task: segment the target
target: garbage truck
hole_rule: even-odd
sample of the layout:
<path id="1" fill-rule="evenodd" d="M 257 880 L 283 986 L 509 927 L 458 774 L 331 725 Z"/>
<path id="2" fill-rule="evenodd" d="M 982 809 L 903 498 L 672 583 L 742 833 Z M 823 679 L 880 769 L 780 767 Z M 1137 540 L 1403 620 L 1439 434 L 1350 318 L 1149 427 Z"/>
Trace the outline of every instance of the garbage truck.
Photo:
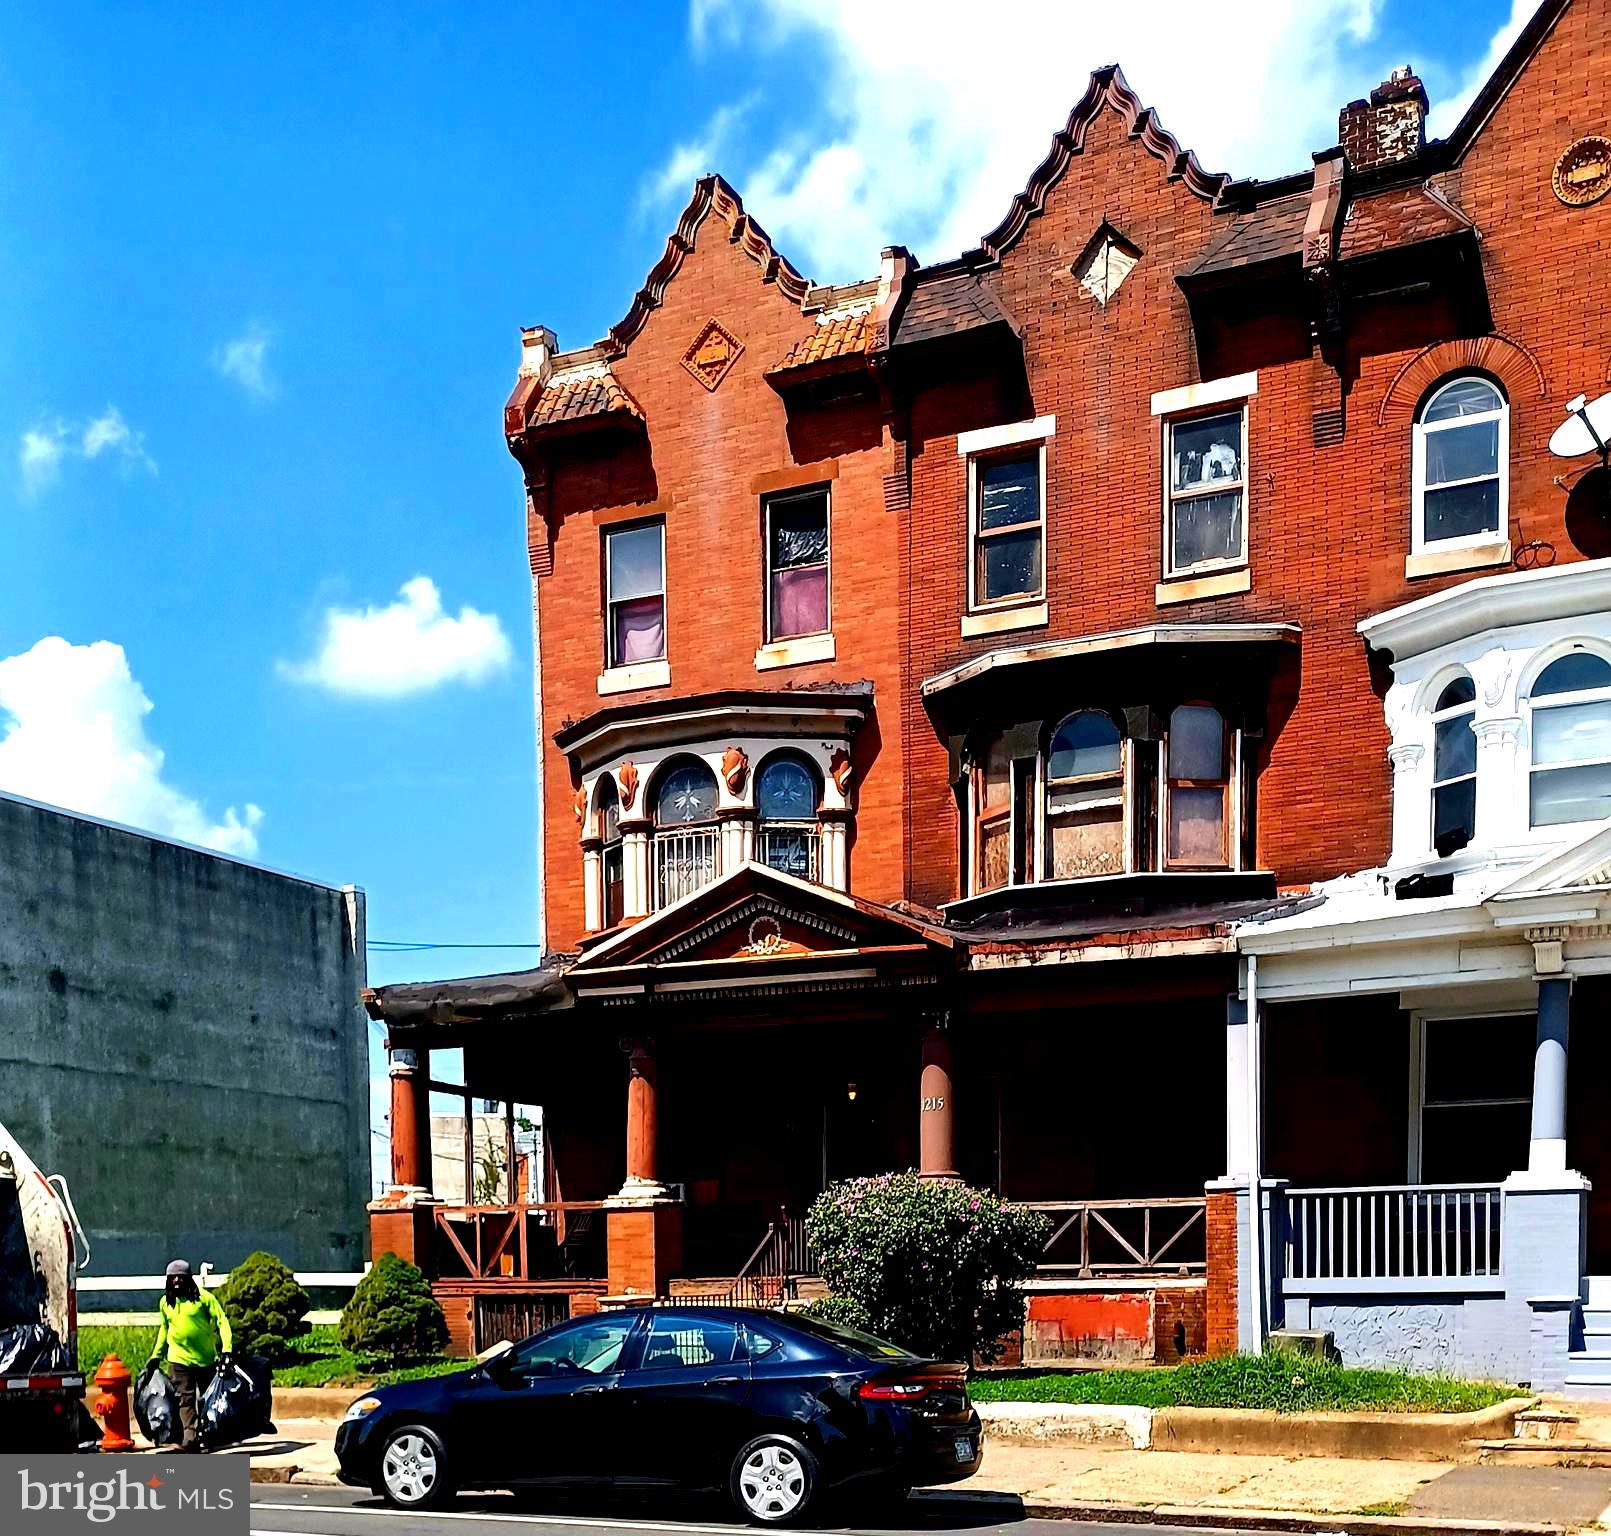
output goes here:
<path id="1" fill-rule="evenodd" d="M 46 1176 L 0 1123 L 0 1451 L 72 1451 L 95 1429 L 84 1406 L 85 1380 L 77 1361 L 77 1270 L 88 1258 L 88 1246 L 64 1177 Z"/>

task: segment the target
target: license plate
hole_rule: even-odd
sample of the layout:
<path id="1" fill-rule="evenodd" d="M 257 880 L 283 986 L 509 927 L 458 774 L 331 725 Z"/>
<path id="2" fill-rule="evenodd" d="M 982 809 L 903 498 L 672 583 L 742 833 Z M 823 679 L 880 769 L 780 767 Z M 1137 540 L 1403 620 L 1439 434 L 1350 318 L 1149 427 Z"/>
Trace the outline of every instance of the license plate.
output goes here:
<path id="1" fill-rule="evenodd" d="M 974 1460 L 974 1451 L 972 1439 L 968 1437 L 957 1437 L 954 1442 L 954 1451 L 956 1463 L 966 1463 Z"/>

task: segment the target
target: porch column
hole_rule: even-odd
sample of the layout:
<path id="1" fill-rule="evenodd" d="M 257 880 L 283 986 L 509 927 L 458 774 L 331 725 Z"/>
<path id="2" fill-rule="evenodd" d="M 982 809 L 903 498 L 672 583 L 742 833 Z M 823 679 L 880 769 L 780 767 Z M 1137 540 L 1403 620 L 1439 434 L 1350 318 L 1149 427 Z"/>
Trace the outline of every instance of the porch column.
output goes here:
<path id="1" fill-rule="evenodd" d="M 1431 848 L 1430 780 L 1423 778 L 1419 767 L 1426 754 L 1425 745 L 1413 742 L 1390 745 L 1388 754 L 1392 767 L 1392 825 L 1393 833 L 1391 863 L 1402 865 L 1425 857 Z"/>
<path id="2" fill-rule="evenodd" d="M 756 829 L 754 813 L 750 807 L 725 808 L 718 812 L 719 830 L 719 871 L 725 875 L 756 859 Z"/>
<path id="3" fill-rule="evenodd" d="M 1566 1165 L 1567 1056 L 1571 986 L 1571 977 L 1563 974 L 1538 978 L 1538 1003 L 1528 1172 L 1532 1173 L 1565 1171 Z"/>
<path id="4" fill-rule="evenodd" d="M 657 1067 L 652 1040 L 644 1036 L 621 1041 L 630 1061 L 627 1092 L 626 1179 L 619 1193 L 607 1201 L 607 1283 L 612 1297 L 621 1300 L 663 1296 L 681 1264 L 681 1208 L 659 1179 L 657 1139 Z"/>
<path id="5" fill-rule="evenodd" d="M 667 1193 L 658 1176 L 657 1121 L 657 1066 L 653 1052 L 653 1042 L 645 1036 L 622 1042 L 629 1058 L 626 1142 L 626 1179 L 621 1196 L 649 1199 L 662 1197 Z"/>
<path id="6" fill-rule="evenodd" d="M 919 1171 L 925 1178 L 956 1178 L 954 1147 L 954 1100 L 952 1078 L 952 1045 L 948 1019 L 943 1014 L 927 1023 L 923 1040 L 920 1084 Z"/>
<path id="7" fill-rule="evenodd" d="M 620 823 L 623 848 L 623 916 L 628 919 L 645 917 L 651 909 L 650 840 L 650 823 L 643 820 Z"/>
<path id="8" fill-rule="evenodd" d="M 1228 1178 L 1247 1178 L 1252 1166 L 1252 1106 L 1248 1089 L 1248 1019 L 1246 1002 L 1235 993 L 1227 997 L 1226 1075 L 1225 1083 L 1226 1125 L 1226 1156 L 1225 1173 Z"/>
<path id="9" fill-rule="evenodd" d="M 424 1189 L 429 1187 L 430 1175 L 429 1119 L 428 1054 L 411 1048 L 391 1047 L 389 1051 L 388 1072 L 390 1083 L 390 1141 L 391 1187 L 395 1189 Z"/>

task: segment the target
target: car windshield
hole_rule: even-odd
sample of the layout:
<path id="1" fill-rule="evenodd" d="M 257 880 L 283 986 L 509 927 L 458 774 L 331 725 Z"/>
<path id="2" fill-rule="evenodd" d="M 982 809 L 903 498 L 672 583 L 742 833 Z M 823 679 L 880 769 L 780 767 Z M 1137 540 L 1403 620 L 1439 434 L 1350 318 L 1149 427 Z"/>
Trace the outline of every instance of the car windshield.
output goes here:
<path id="1" fill-rule="evenodd" d="M 788 1319 L 789 1325 L 827 1341 L 851 1352 L 877 1359 L 912 1359 L 919 1357 L 891 1342 L 854 1328 L 799 1314 L 793 1314 Z"/>

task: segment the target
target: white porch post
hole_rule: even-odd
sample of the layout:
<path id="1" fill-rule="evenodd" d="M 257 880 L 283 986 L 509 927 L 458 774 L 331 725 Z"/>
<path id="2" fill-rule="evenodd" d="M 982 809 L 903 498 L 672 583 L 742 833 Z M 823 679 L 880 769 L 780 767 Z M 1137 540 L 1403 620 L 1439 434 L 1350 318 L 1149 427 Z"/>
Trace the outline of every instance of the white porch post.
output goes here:
<path id="1" fill-rule="evenodd" d="M 1248 1018 L 1246 1002 L 1234 994 L 1227 998 L 1226 1075 L 1226 1176 L 1233 1179 L 1246 1178 L 1251 1170 L 1251 1104 L 1249 1096 L 1248 1049 Z"/>
<path id="2" fill-rule="evenodd" d="M 1518 795 L 1515 760 L 1521 738 L 1522 722 L 1518 717 L 1492 717 L 1475 719 L 1472 728 L 1476 737 L 1476 781 L 1475 842 L 1494 848 L 1517 841 L 1525 834 L 1527 826 L 1527 803 L 1525 793 Z"/>
<path id="3" fill-rule="evenodd" d="M 1528 1171 L 1532 1173 L 1557 1173 L 1566 1170 L 1567 1060 L 1571 987 L 1571 977 L 1562 973 L 1538 978 L 1538 1006 Z"/>
<path id="4" fill-rule="evenodd" d="M 1424 857 L 1430 851 L 1431 817 L 1429 786 L 1422 781 L 1420 765 L 1426 754 L 1426 747 L 1420 743 L 1406 742 L 1393 744 L 1388 750 L 1393 776 L 1392 803 L 1392 864 L 1407 864 Z"/>

